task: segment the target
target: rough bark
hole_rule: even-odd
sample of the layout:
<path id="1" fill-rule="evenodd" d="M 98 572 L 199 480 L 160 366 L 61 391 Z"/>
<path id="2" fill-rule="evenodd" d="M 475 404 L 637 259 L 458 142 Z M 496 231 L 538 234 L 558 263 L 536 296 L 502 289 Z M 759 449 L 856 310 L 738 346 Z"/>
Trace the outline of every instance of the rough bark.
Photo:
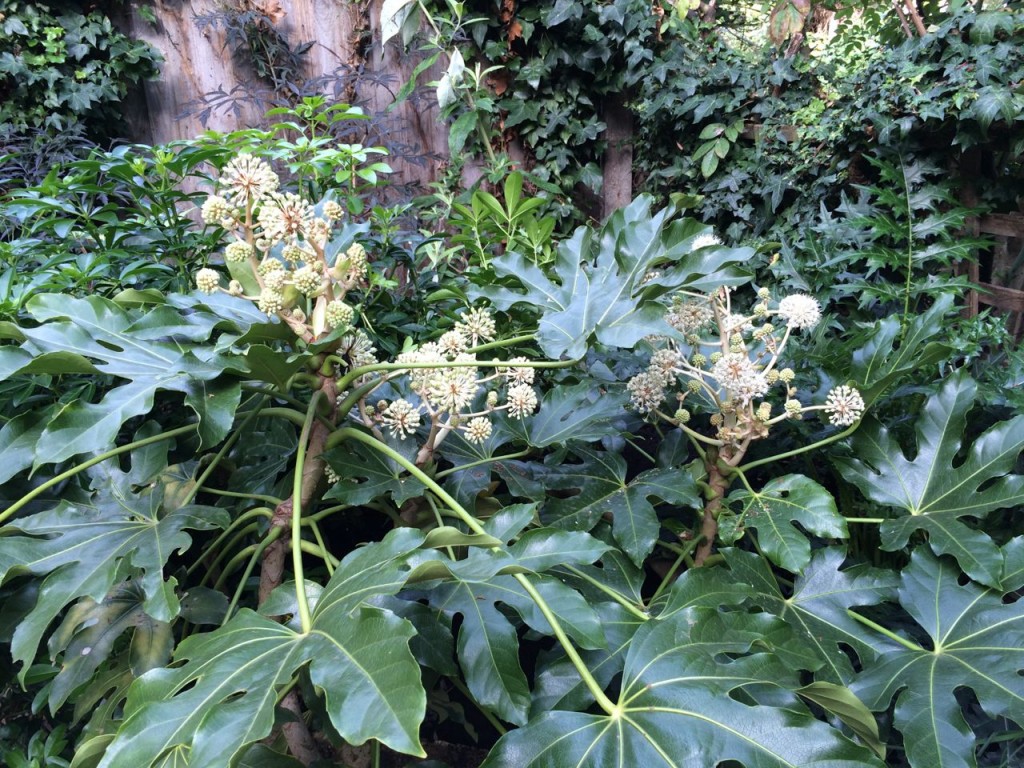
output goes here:
<path id="1" fill-rule="evenodd" d="M 293 46 L 312 40 L 316 43 L 305 55 L 305 78 L 322 81 L 320 90 L 339 101 L 360 104 L 368 114 L 380 116 L 380 120 L 368 124 L 370 143 L 381 136 L 398 151 L 389 161 L 395 171 L 390 181 L 395 185 L 422 185 L 437 179 L 438 169 L 447 154 L 447 129 L 438 119 L 438 111 L 429 88 L 385 114 L 395 95 L 422 57 L 418 52 L 404 53 L 394 41 L 382 50 L 378 37 L 381 0 L 339 3 L 334 0 L 281 0 L 282 17 L 276 27 Z M 253 72 L 224 46 L 224 32 L 208 27 L 200 32 L 194 18 L 222 8 L 217 0 L 154 0 L 149 6 L 157 20 L 150 24 L 134 5 L 122 21 L 128 33 L 151 44 L 165 57 L 159 78 L 145 84 L 141 102 L 133 104 L 128 122 L 133 131 L 132 140 L 153 144 L 197 136 L 207 129 L 223 132 L 262 124 L 264 108 L 259 101 L 235 101 L 236 111 L 226 108 L 211 110 L 204 125 L 194 104 L 204 96 L 220 90 L 229 93 L 240 86 L 252 93 L 269 93 L 270 86 L 258 81 Z M 421 84 L 439 78 L 443 68 L 440 63 L 420 76 Z"/>
<path id="2" fill-rule="evenodd" d="M 626 106 L 624 94 L 617 94 L 607 98 L 604 103 L 604 119 L 607 127 L 605 133 L 607 145 L 603 162 L 602 218 L 606 219 L 615 211 L 629 204 L 632 198 L 633 150 L 632 146 L 633 130 L 633 115 Z"/>

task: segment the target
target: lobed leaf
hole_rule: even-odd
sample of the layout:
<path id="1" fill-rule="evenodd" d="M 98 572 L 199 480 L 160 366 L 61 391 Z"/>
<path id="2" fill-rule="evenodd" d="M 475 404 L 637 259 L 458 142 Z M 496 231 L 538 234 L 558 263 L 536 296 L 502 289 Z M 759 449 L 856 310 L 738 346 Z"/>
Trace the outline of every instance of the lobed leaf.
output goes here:
<path id="1" fill-rule="evenodd" d="M 949 560 L 936 557 L 925 547 L 920 547 L 912 554 L 910 566 L 902 571 L 898 596 L 901 605 L 931 641 L 923 646 L 910 641 L 906 646 L 895 644 L 883 657 L 868 665 L 852 684 L 853 690 L 875 711 L 886 710 L 895 698 L 895 725 L 901 732 L 912 768 L 975 768 L 975 736 L 965 719 L 956 691 L 966 688 L 972 690 L 985 713 L 992 717 L 1006 717 L 1024 728 L 1024 651 L 1019 640 L 1024 633 L 1024 602 L 1004 603 L 1001 592 L 970 583 L 960 584 L 960 571 Z"/>
<path id="2" fill-rule="evenodd" d="M 960 520 L 967 516 L 983 520 L 990 511 L 1024 503 L 1024 475 L 1010 474 L 1024 445 L 1024 415 L 996 425 L 975 440 L 962 460 L 958 460 L 969 411 L 974 403 L 978 385 L 962 371 L 948 378 L 937 394 L 928 398 L 916 427 L 916 456 L 908 460 L 902 448 L 879 422 L 869 419 L 852 439 L 855 457 L 834 459 L 844 478 L 855 484 L 867 498 L 879 504 L 901 510 L 905 514 L 881 524 L 882 549 L 893 551 L 905 546 L 915 531 L 927 531 L 932 548 L 938 553 L 953 555 L 967 574 L 985 584 L 998 587 L 1002 578 L 1003 558 L 996 544 L 984 531 L 968 526 Z"/>
<path id="3" fill-rule="evenodd" d="M 397 751 L 423 756 L 417 731 L 425 712 L 425 693 L 420 683 L 419 668 L 409 649 L 412 625 L 388 611 L 364 603 L 374 596 L 395 594 L 403 585 L 409 570 L 406 562 L 422 543 L 422 533 L 400 528 L 376 543 L 358 550 L 344 559 L 316 602 L 310 633 L 303 634 L 245 609 L 218 631 L 190 636 L 178 648 L 174 658 L 183 664 L 177 668 L 153 670 L 132 684 L 125 710 L 125 720 L 100 763 L 100 768 L 150 768 L 173 755 L 187 756 L 187 765 L 228 766 L 249 745 L 270 734 L 278 692 L 307 663 L 311 680 L 324 695 L 326 710 L 341 737 L 355 746 L 373 737 Z"/>

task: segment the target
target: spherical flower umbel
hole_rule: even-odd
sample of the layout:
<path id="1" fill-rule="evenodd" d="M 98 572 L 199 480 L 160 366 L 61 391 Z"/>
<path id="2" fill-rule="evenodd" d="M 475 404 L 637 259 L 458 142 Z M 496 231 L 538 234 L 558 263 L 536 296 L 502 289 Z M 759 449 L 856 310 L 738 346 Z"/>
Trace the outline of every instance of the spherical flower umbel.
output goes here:
<path id="1" fill-rule="evenodd" d="M 627 384 L 633 406 L 639 413 L 647 413 L 656 409 L 662 402 L 665 396 L 664 387 L 666 382 L 664 376 L 646 371 L 631 378 Z"/>
<path id="2" fill-rule="evenodd" d="M 419 410 L 408 401 L 404 399 L 398 399 L 391 403 L 381 414 L 381 421 L 388 429 L 393 437 L 403 438 L 413 433 L 419 427 L 421 420 Z"/>
<path id="3" fill-rule="evenodd" d="M 341 218 L 344 212 L 342 207 L 336 200 L 330 200 L 323 203 L 323 210 L 324 216 L 330 221 L 335 221 Z"/>
<path id="4" fill-rule="evenodd" d="M 230 161 L 223 169 L 220 180 L 227 189 L 226 197 L 232 200 L 236 205 L 243 206 L 250 201 L 257 201 L 275 191 L 279 184 L 279 178 L 265 161 L 244 152 Z"/>
<path id="5" fill-rule="evenodd" d="M 535 370 L 531 367 L 511 367 L 499 369 L 508 382 L 516 384 L 533 384 L 535 377 Z M 528 363 L 527 357 L 518 356 L 510 359 L 509 362 L 516 363 Z"/>
<path id="6" fill-rule="evenodd" d="M 474 368 L 456 368 L 435 372 L 429 381 L 427 392 L 429 398 L 438 408 L 454 413 L 469 405 L 472 401 L 479 387 Z"/>
<path id="7" fill-rule="evenodd" d="M 209 224 L 219 224 L 225 219 L 229 219 L 232 214 L 231 206 L 224 197 L 217 195 L 209 195 L 201 207 L 201 217 L 204 223 Z"/>
<path id="8" fill-rule="evenodd" d="M 219 275 L 214 269 L 204 268 L 197 271 L 195 278 L 196 287 L 202 292 L 208 294 L 212 294 L 216 292 L 219 287 Z"/>
<path id="9" fill-rule="evenodd" d="M 334 300 L 327 304 L 325 312 L 326 323 L 333 328 L 344 328 L 350 325 L 354 317 L 354 309 L 342 300 Z"/>
<path id="10" fill-rule="evenodd" d="M 830 423 L 836 426 L 850 426 L 859 420 L 865 411 L 865 403 L 860 393 L 856 388 L 845 385 L 841 385 L 832 389 L 828 394 L 824 408 L 828 415 Z"/>
<path id="11" fill-rule="evenodd" d="M 710 233 L 703 233 L 695 237 L 692 244 L 692 250 L 697 250 L 701 248 L 720 245 L 722 244 L 722 240 L 715 235 Z"/>
<path id="12" fill-rule="evenodd" d="M 309 266 L 304 266 L 295 270 L 292 276 L 292 280 L 294 285 L 298 291 L 307 296 L 312 296 L 320 291 L 323 281 L 321 277 L 314 269 Z"/>
<path id="13" fill-rule="evenodd" d="M 492 425 L 489 419 L 481 416 L 472 418 L 464 427 L 466 438 L 469 442 L 477 444 L 482 443 L 491 435 L 492 429 Z"/>
<path id="14" fill-rule="evenodd" d="M 263 276 L 264 287 L 276 291 L 283 291 L 288 276 L 287 272 L 281 269 L 276 269 L 269 272 Z"/>
<path id="15" fill-rule="evenodd" d="M 281 292 L 268 288 L 264 288 L 261 292 L 257 304 L 259 310 L 269 315 L 274 315 L 281 311 L 284 307 L 284 299 Z"/>
<path id="16" fill-rule="evenodd" d="M 708 301 L 689 301 L 677 299 L 666 316 L 666 321 L 674 328 L 684 334 L 699 332 L 713 317 L 713 311 Z"/>
<path id="17" fill-rule="evenodd" d="M 286 193 L 270 195 L 259 210 L 259 223 L 265 237 L 273 242 L 292 238 L 305 231 L 312 219 L 312 208 L 308 202 L 294 193 Z"/>
<path id="18" fill-rule="evenodd" d="M 536 410 L 538 403 L 536 394 L 531 386 L 524 384 L 518 384 L 508 388 L 507 399 L 509 407 L 509 415 L 514 418 L 520 419 L 531 414 Z"/>
<path id="19" fill-rule="evenodd" d="M 731 396 L 743 403 L 747 403 L 753 398 L 763 396 L 769 389 L 767 378 L 745 354 L 739 353 L 730 353 L 721 357 L 712 367 L 710 373 L 721 386 L 728 390 Z"/>
<path id="20" fill-rule="evenodd" d="M 462 333 L 460 329 L 456 328 L 441 335 L 437 342 L 438 346 L 442 353 L 450 357 L 454 357 L 464 352 L 469 347 L 469 339 Z"/>
<path id="21" fill-rule="evenodd" d="M 238 263 L 247 260 L 253 253 L 253 247 L 247 242 L 236 240 L 225 247 L 225 260 L 231 262 Z"/>
<path id="22" fill-rule="evenodd" d="M 799 329 L 811 329 L 821 320 L 821 308 L 817 300 L 805 294 L 793 294 L 782 299 L 779 303 L 777 313 L 786 320 L 788 327 Z"/>
<path id="23" fill-rule="evenodd" d="M 489 311 L 483 308 L 473 308 L 462 317 L 460 321 L 456 324 L 455 329 L 461 331 L 475 346 L 481 339 L 486 341 L 495 338 L 496 328 L 494 320 Z"/>

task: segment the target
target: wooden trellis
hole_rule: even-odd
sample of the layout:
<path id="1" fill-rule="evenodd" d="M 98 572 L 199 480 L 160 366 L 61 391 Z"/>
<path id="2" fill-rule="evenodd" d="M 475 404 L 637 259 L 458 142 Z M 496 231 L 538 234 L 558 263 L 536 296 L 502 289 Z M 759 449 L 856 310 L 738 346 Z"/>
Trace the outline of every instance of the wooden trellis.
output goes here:
<path id="1" fill-rule="evenodd" d="M 964 265 L 963 272 L 980 289 L 969 292 L 967 310 L 971 316 L 977 315 L 982 306 L 991 306 L 1007 317 L 1007 328 L 1018 342 L 1024 340 L 1024 213 L 1000 213 L 980 217 L 969 223 L 973 233 L 992 240 L 994 245 L 989 252 L 982 254 L 978 261 Z"/>

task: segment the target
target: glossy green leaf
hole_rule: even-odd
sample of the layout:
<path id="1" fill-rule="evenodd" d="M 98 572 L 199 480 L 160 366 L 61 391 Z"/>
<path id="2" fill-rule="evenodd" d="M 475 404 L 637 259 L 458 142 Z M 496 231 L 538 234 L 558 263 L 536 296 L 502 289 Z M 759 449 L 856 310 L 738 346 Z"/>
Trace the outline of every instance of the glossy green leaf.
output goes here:
<path id="1" fill-rule="evenodd" d="M 227 512 L 213 507 L 187 506 L 168 511 L 163 509 L 164 487 L 159 484 L 136 491 L 125 473 L 108 461 L 89 469 L 94 494 L 87 503 L 61 502 L 56 508 L 9 522 L 0 532 L 0 583 L 11 576 L 28 573 L 45 578 L 38 602 L 18 627 L 12 641 L 12 656 L 27 665 L 35 658 L 37 646 L 51 621 L 71 602 L 84 596 L 100 603 L 117 583 L 130 574 L 145 593 L 144 611 L 155 620 L 169 621 L 178 614 L 178 600 L 174 593 L 175 580 L 164 581 L 163 568 L 168 558 L 189 548 L 193 540 L 184 529 L 207 530 L 227 525 Z"/>
<path id="2" fill-rule="evenodd" d="M 977 764 L 974 756 L 975 736 L 967 722 L 955 691 L 970 688 L 989 717 L 1006 717 L 1024 728 L 1024 645 L 1024 602 L 1003 603 L 1002 593 L 972 583 L 960 584 L 960 572 L 950 560 L 937 558 L 924 546 L 914 551 L 910 566 L 902 571 L 898 601 L 929 639 L 926 644 L 909 643 L 910 648 L 893 643 L 885 655 L 865 668 L 852 685 L 854 692 L 876 711 L 887 709 L 895 697 L 895 725 L 902 733 L 912 768 L 974 768 Z"/>
<path id="3" fill-rule="evenodd" d="M 99 372 L 127 381 L 108 392 L 100 403 L 76 402 L 57 412 L 40 436 L 35 448 L 35 465 L 53 463 L 112 445 L 124 421 L 150 411 L 157 390 L 169 390 L 186 393 L 188 406 L 199 416 L 204 445 L 221 441 L 228 431 L 239 394 L 226 385 L 218 385 L 212 398 L 203 389 L 205 383 L 221 375 L 229 361 L 196 342 L 209 337 L 219 320 L 215 315 L 197 313 L 184 324 L 163 325 L 147 319 L 155 312 L 164 321 L 170 311 L 176 319 L 178 315 L 167 307 L 152 308 L 148 314 L 123 308 L 111 301 L 95 296 L 82 299 L 45 294 L 31 298 L 25 308 L 39 325 L 22 329 L 27 340 L 19 347 L 0 348 L 0 379 L 38 370 L 49 362 L 67 372 L 78 370 Z M 147 332 L 141 336 L 134 333 L 137 323 Z"/>
<path id="4" fill-rule="evenodd" d="M 530 689 L 519 661 L 519 639 L 515 627 L 497 606 L 501 604 L 514 610 L 529 627 L 550 636 L 553 630 L 522 586 L 510 575 L 489 575 L 473 578 L 466 569 L 461 569 L 463 576 L 437 586 L 425 595 L 434 609 L 444 616 L 445 623 L 450 627 L 453 617 L 462 616 L 457 639 L 457 653 L 467 684 L 476 701 L 509 723 L 525 724 L 530 704 Z M 553 610 L 569 635 L 581 647 L 595 649 L 606 645 L 599 618 L 580 594 L 553 578 L 533 575 L 531 581 Z M 493 560 L 488 552 L 474 551 L 469 558 L 481 561 Z"/>
<path id="5" fill-rule="evenodd" d="M 509 548 L 509 552 L 521 566 L 535 572 L 545 571 L 559 565 L 590 564 L 602 557 L 612 547 L 584 532 L 574 532 L 544 528 L 535 528 L 525 533 Z"/>
<path id="6" fill-rule="evenodd" d="M 544 447 L 564 443 L 570 440 L 587 441 L 600 439 L 608 434 L 620 431 L 613 426 L 612 422 L 623 418 L 628 400 L 624 391 L 609 392 L 594 386 L 593 382 L 581 382 L 575 385 L 553 387 L 545 392 L 538 411 L 528 423 L 528 442 L 535 447 Z"/>
<path id="7" fill-rule="evenodd" d="M 705 768 L 729 759 L 757 768 L 806 768 L 813 765 L 882 766 L 868 751 L 845 738 L 840 732 L 813 718 L 796 696 L 785 689 L 797 688 L 797 670 L 755 647 L 771 623 L 785 631 L 778 619 L 756 614 L 736 614 L 725 619 L 733 636 L 721 636 L 723 615 L 714 609 L 689 608 L 663 620 L 651 621 L 638 629 L 627 651 L 621 689 L 615 711 L 611 715 L 551 711 L 499 740 L 483 768 L 560 768 L 564 766 L 607 766 L 642 765 L 651 768 Z M 755 692 L 766 687 L 773 688 L 772 705 L 752 703 L 743 691 Z"/>
<path id="8" fill-rule="evenodd" d="M 729 495 L 730 504 L 735 503 L 742 505 L 741 517 L 744 525 L 757 531 L 759 545 L 764 554 L 776 564 L 794 573 L 801 573 L 810 561 L 811 553 L 809 538 L 794 526 L 798 522 L 805 530 L 826 538 L 847 538 L 848 532 L 845 520 L 838 512 L 832 495 L 821 485 L 802 475 L 788 475 L 772 480 L 759 491 L 752 493 L 744 489 Z"/>
<path id="9" fill-rule="evenodd" d="M 551 499 L 541 507 L 541 519 L 547 524 L 571 530 L 591 530 L 605 514 L 611 515 L 613 537 L 635 564 L 640 565 L 653 548 L 660 531 L 658 515 L 648 498 L 655 497 L 672 504 L 698 509 L 701 503 L 696 484 L 690 474 L 678 468 L 654 469 L 643 472 L 630 482 L 626 482 L 627 465 L 622 456 L 616 453 L 595 451 L 588 448 L 578 448 L 573 450 L 583 461 L 579 464 L 562 464 L 550 468 L 532 467 L 547 490 L 578 490 L 577 494 L 566 499 Z"/>
<path id="10" fill-rule="evenodd" d="M 797 689 L 800 696 L 813 702 L 827 711 L 835 715 L 855 733 L 864 744 L 870 748 L 883 760 L 886 755 L 886 749 L 879 736 L 878 724 L 868 708 L 846 687 L 831 682 L 817 681 Z"/>
<path id="11" fill-rule="evenodd" d="M 5 483 L 19 473 L 31 467 L 35 460 L 36 446 L 51 416 L 46 412 L 30 412 L 17 416 L 6 423 L 0 431 L 0 484 Z"/>
<path id="12" fill-rule="evenodd" d="M 947 358 L 950 348 L 946 341 L 940 341 L 944 318 L 952 311 L 953 299 L 950 294 L 940 294 L 929 309 L 910 320 L 905 331 L 901 328 L 900 317 L 889 317 L 879 321 L 863 334 L 864 341 L 853 354 L 851 376 L 856 382 L 868 407 L 892 384 L 913 371 Z"/>
<path id="13" fill-rule="evenodd" d="M 578 671 L 560 647 L 556 646 L 538 660 L 531 712 L 532 718 L 553 709 L 583 711 L 593 705 L 594 697 L 583 681 Z M 599 615 L 607 644 L 607 648 L 578 651 L 589 671 L 602 687 L 607 687 L 623 669 L 626 653 L 636 632 L 645 622 L 616 603 L 605 602 L 594 606 Z"/>
<path id="14" fill-rule="evenodd" d="M 325 708 L 336 730 L 347 742 L 358 745 L 373 737 L 397 751 L 423 756 L 417 733 L 425 711 L 425 694 L 420 683 L 419 669 L 408 647 L 412 625 L 387 611 L 364 603 L 373 596 L 394 594 L 403 586 L 408 570 L 404 561 L 422 545 L 422 533 L 401 528 L 375 544 L 359 549 L 344 559 L 318 599 L 309 634 L 302 634 L 245 609 L 217 631 L 189 636 L 174 654 L 179 667 L 151 671 L 133 684 L 125 709 L 125 720 L 101 762 L 101 768 L 150 768 L 172 753 L 187 753 L 190 766 L 226 766 L 247 746 L 267 736 L 273 726 L 275 703 L 280 686 L 287 684 L 299 668 L 308 664 L 311 682 L 323 692 Z"/>
<path id="15" fill-rule="evenodd" d="M 167 664 L 173 647 L 174 640 L 168 623 L 151 618 L 144 611 L 145 595 L 137 585 L 127 584 L 118 587 L 100 603 L 86 597 L 69 609 L 60 625 L 49 638 L 48 645 L 52 659 L 63 656 L 60 671 L 51 683 L 48 696 L 49 709 L 55 712 L 77 688 L 89 682 L 98 668 L 110 655 L 121 635 L 131 630 L 130 663 L 134 675 L 140 676 L 151 669 Z"/>
<path id="16" fill-rule="evenodd" d="M 325 495 L 325 499 L 336 499 L 352 505 L 364 504 L 382 497 L 390 497 L 399 505 L 410 498 L 422 495 L 426 487 L 421 482 L 410 476 L 402 466 L 382 453 L 359 443 L 349 442 L 332 449 L 324 454 L 324 458 L 341 479 L 332 486 Z"/>
<path id="17" fill-rule="evenodd" d="M 848 612 L 850 608 L 875 604 L 894 595 L 896 576 L 889 572 L 861 567 L 840 570 L 846 555 L 838 548 L 816 550 L 809 565 L 795 581 L 790 596 L 783 593 L 769 565 L 757 555 L 732 549 L 723 552 L 731 572 L 728 578 L 721 574 L 702 577 L 717 582 L 717 587 L 700 582 L 686 592 L 690 600 L 705 605 L 716 590 L 723 605 L 733 604 L 727 601 L 745 600 L 783 619 L 804 642 L 806 653 L 820 663 L 816 679 L 847 685 L 853 676 L 853 667 L 845 648 L 852 649 L 863 664 L 872 661 L 889 647 L 885 644 L 879 645 Z M 684 587 L 692 572 L 688 572 L 679 580 Z M 673 589 L 669 606 L 678 601 Z"/>
<path id="18" fill-rule="evenodd" d="M 522 303 L 541 313 L 537 337 L 541 349 L 552 359 L 581 357 L 594 339 L 610 346 L 631 348 L 646 335 L 673 333 L 664 320 L 665 307 L 655 299 L 667 289 L 687 285 L 714 272 L 719 279 L 737 279 L 741 272 L 734 266 L 751 255 L 753 251 L 720 249 L 729 256 L 723 260 L 722 254 L 693 253 L 693 238 L 703 227 L 687 220 L 672 221 L 675 212 L 671 207 L 651 214 L 652 198 L 641 196 L 625 208 L 614 212 L 599 233 L 582 227 L 559 245 L 554 266 L 555 276 L 553 280 L 522 254 L 510 252 L 492 261 L 498 276 L 518 285 L 517 289 L 496 285 L 475 289 L 471 294 L 489 299 L 496 308 L 505 310 Z M 654 267 L 667 268 L 657 281 L 643 280 Z"/>
<path id="19" fill-rule="evenodd" d="M 901 510 L 904 514 L 881 525 L 882 548 L 895 551 L 906 545 L 914 531 L 927 531 L 930 544 L 937 553 L 953 555 L 970 577 L 992 586 L 1000 585 L 1003 558 L 996 544 L 984 531 L 967 526 L 960 518 L 967 516 L 983 520 L 989 511 L 1024 503 L 1024 475 L 1010 474 L 1024 445 L 1024 415 L 996 425 L 978 437 L 959 460 L 968 414 L 973 405 L 978 385 L 963 372 L 951 376 L 936 394 L 928 398 L 916 425 L 916 456 L 907 460 L 905 451 L 881 424 L 870 419 L 853 437 L 855 457 L 835 460 L 844 478 L 855 484 L 872 502 Z"/>

